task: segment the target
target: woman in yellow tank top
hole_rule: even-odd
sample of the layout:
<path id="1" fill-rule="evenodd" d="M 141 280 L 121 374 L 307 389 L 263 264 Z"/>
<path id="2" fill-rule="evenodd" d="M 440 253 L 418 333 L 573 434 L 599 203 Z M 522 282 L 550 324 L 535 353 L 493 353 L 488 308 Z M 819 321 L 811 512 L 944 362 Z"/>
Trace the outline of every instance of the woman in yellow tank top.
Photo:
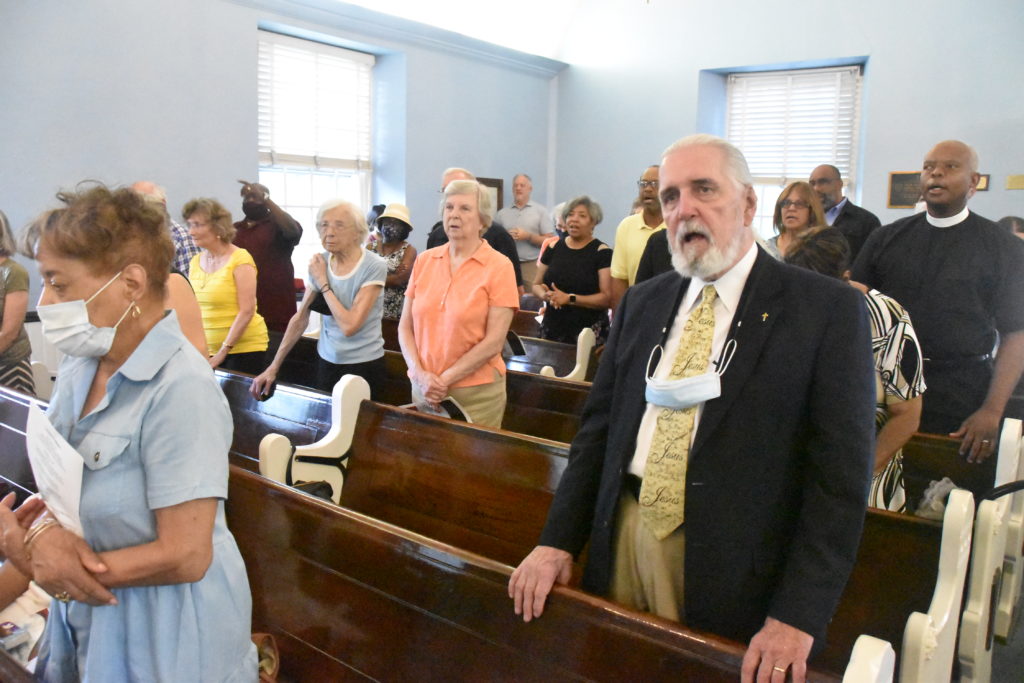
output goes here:
<path id="1" fill-rule="evenodd" d="M 263 369 L 268 342 L 267 326 L 256 309 L 256 266 L 249 252 L 232 244 L 235 232 L 230 213 L 215 199 L 201 198 L 188 201 L 182 213 L 194 242 L 203 250 L 190 261 L 189 277 L 201 309 L 211 367 L 257 374 Z"/>

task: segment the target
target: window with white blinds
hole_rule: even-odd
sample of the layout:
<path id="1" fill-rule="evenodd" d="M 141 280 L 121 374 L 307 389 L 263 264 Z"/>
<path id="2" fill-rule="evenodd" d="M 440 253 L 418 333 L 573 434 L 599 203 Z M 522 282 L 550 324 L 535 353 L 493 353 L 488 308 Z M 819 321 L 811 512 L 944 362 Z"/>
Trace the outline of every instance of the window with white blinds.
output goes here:
<path id="1" fill-rule="evenodd" d="M 861 91 L 861 66 L 729 74 L 727 81 L 726 138 L 744 152 L 760 196 L 758 215 L 759 232 L 766 237 L 775 234 L 771 224 L 775 201 L 768 196 L 777 197 L 781 187 L 793 180 L 806 180 L 814 168 L 821 164 L 832 164 L 840 170 L 849 195 L 856 174 Z"/>
<path id="2" fill-rule="evenodd" d="M 305 276 L 311 255 L 322 250 L 314 220 L 319 206 L 328 200 L 342 198 L 365 208 L 369 206 L 372 177 L 372 80 L 375 58 L 371 55 L 260 30 L 258 53 L 258 109 L 259 181 L 270 189 L 271 198 L 304 226 L 303 235 L 292 256 L 297 275 Z"/>
<path id="3" fill-rule="evenodd" d="M 372 55 L 262 31 L 259 39 L 258 92 L 259 150 L 261 163 L 271 165 L 297 164 L 357 171 L 370 169 L 371 160 L 372 72 L 375 59 Z"/>

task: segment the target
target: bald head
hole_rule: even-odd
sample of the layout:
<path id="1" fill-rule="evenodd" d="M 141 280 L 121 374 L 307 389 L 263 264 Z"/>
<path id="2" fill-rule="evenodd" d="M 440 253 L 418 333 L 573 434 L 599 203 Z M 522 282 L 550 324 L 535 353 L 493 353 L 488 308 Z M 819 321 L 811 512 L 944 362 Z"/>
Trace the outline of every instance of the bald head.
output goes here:
<path id="1" fill-rule="evenodd" d="M 947 140 L 937 144 L 927 154 L 922 166 L 921 181 L 921 193 L 930 215 L 940 218 L 954 216 L 964 209 L 970 196 L 974 194 L 979 178 L 978 170 L 979 160 L 976 151 L 965 143 L 955 140 Z"/>
<path id="2" fill-rule="evenodd" d="M 150 181 L 138 181 L 132 184 L 131 189 L 149 199 L 155 200 L 166 207 L 166 192 L 164 188 Z"/>
<path id="3" fill-rule="evenodd" d="M 446 188 L 450 182 L 457 180 L 476 180 L 476 177 L 469 171 L 463 168 L 453 167 L 445 170 L 442 177 L 442 185 L 441 190 L 443 193 L 445 186 Z"/>
<path id="4" fill-rule="evenodd" d="M 810 175 L 808 182 L 820 198 L 823 208 L 827 211 L 843 200 L 843 182 L 838 168 L 828 164 L 823 164 L 815 168 Z"/>

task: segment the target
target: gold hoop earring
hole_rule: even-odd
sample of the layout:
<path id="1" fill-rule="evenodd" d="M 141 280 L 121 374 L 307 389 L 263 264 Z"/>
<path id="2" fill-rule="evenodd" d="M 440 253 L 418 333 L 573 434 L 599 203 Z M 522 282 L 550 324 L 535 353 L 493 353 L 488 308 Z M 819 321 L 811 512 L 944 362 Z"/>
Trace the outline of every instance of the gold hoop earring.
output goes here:
<path id="1" fill-rule="evenodd" d="M 133 301 L 131 305 L 132 311 L 132 315 L 133 319 L 140 316 L 142 312 L 140 308 L 137 303 L 138 302 Z"/>

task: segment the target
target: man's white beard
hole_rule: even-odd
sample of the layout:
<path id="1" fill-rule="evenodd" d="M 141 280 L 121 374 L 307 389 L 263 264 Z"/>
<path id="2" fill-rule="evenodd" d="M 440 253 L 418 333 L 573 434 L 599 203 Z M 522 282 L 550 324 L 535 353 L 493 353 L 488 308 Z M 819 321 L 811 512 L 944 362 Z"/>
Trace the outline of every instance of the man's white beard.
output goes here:
<path id="1" fill-rule="evenodd" d="M 691 219 L 679 226 L 675 242 L 669 242 L 673 267 L 684 277 L 695 277 L 707 281 L 712 277 L 722 273 L 738 261 L 743 241 L 743 230 L 735 231 L 733 238 L 723 249 L 715 242 L 709 230 L 697 220 Z M 697 245 L 687 245 L 684 239 L 687 235 L 695 232 L 704 235 L 708 243 L 702 255 L 696 256 Z"/>

